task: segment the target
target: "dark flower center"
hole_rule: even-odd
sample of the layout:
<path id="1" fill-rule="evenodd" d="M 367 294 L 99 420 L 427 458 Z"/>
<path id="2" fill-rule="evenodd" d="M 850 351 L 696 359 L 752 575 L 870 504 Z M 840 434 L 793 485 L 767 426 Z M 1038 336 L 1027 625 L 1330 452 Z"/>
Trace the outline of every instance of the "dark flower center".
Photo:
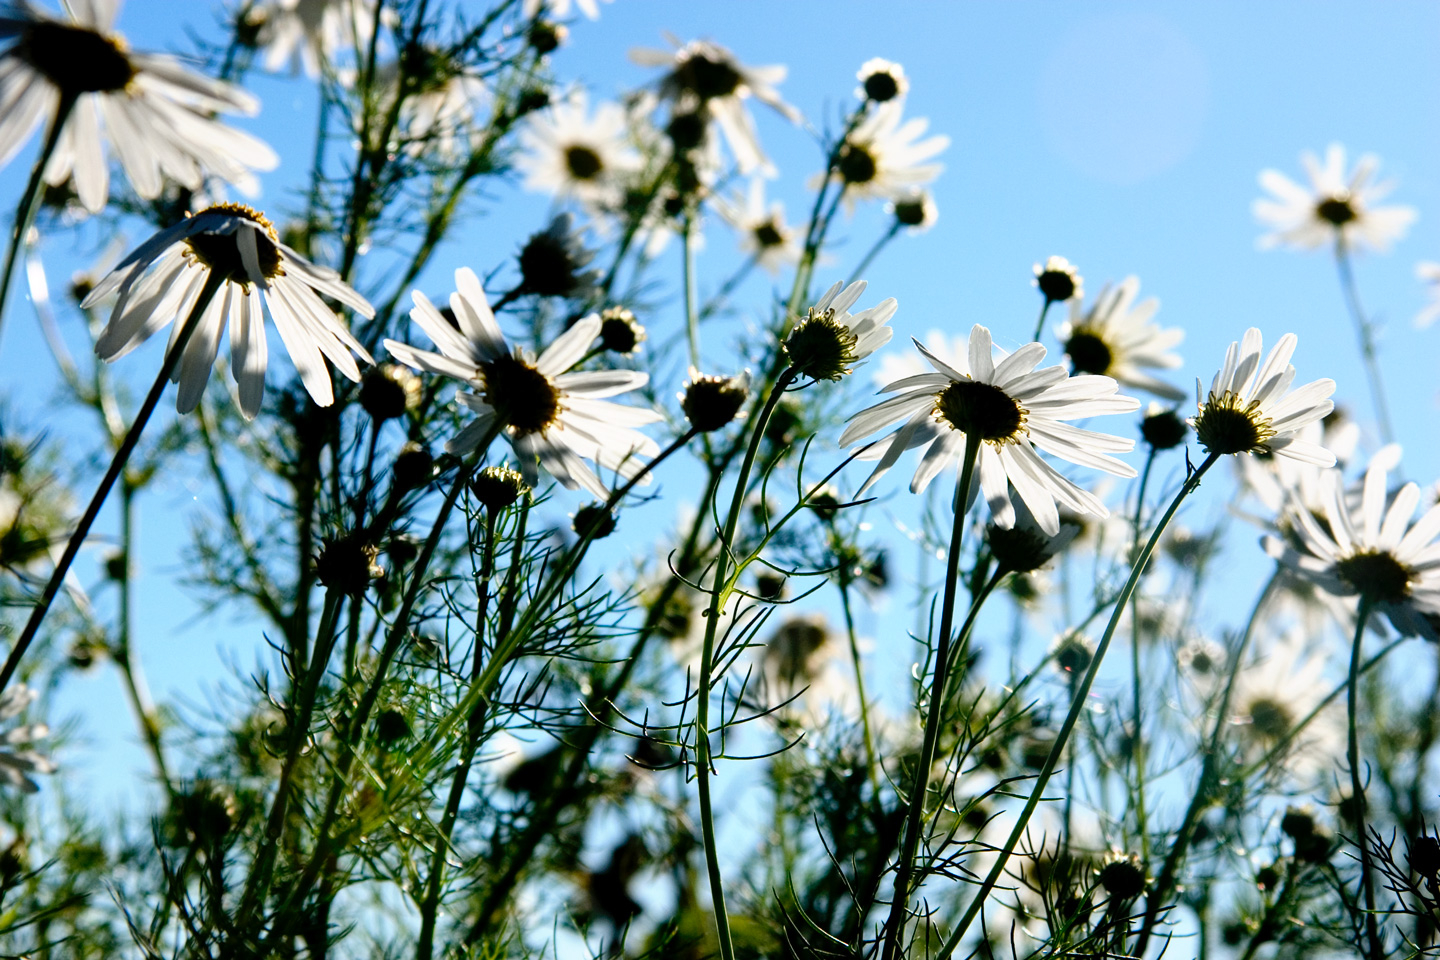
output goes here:
<path id="1" fill-rule="evenodd" d="M 603 316 L 599 338 L 605 350 L 627 355 L 634 352 L 643 337 L 633 318 L 618 316 Z"/>
<path id="2" fill-rule="evenodd" d="M 832 309 L 816 313 L 812 307 L 810 315 L 793 330 L 783 345 L 794 367 L 803 375 L 815 380 L 838 380 L 852 371 L 851 365 L 859 359 L 855 353 L 858 338 L 845 324 L 836 320 Z"/>
<path id="3" fill-rule="evenodd" d="M 1183 443 L 1189 428 L 1186 422 L 1174 410 L 1164 410 L 1147 415 L 1142 421 L 1141 432 L 1145 441 L 1156 450 L 1171 449 Z"/>
<path id="4" fill-rule="evenodd" d="M 1317 204 L 1315 212 L 1318 217 L 1337 227 L 1341 227 L 1357 219 L 1358 214 L 1347 195 L 1338 195 L 1326 198 Z"/>
<path id="5" fill-rule="evenodd" d="M 784 236 L 773 220 L 767 220 L 754 228 L 753 233 L 755 241 L 761 249 L 767 249 L 783 245 L 785 241 Z"/>
<path id="6" fill-rule="evenodd" d="M 1270 450 L 1264 445 L 1276 435 L 1268 418 L 1263 418 L 1253 404 L 1241 405 L 1241 398 L 1227 391 L 1223 396 L 1217 397 L 1212 394 L 1196 419 L 1194 426 L 1197 437 L 1207 452 L 1222 454 L 1256 453 Z"/>
<path id="7" fill-rule="evenodd" d="M 240 230 L 250 230 L 255 237 L 258 261 L 261 273 L 267 280 L 284 274 L 277 236 L 270 221 L 261 213 L 246 205 L 226 203 L 209 207 L 196 216 L 212 213 L 228 214 L 258 225 L 261 229 L 255 230 L 243 225 L 228 233 L 201 232 L 186 239 L 192 257 L 228 281 L 245 286 L 252 282 L 240 252 L 238 238 Z"/>
<path id="8" fill-rule="evenodd" d="M 1068 300 L 1076 293 L 1075 278 L 1070 272 L 1056 270 L 1044 270 L 1036 279 L 1037 286 L 1049 302 L 1060 302 Z"/>
<path id="9" fill-rule="evenodd" d="M 1335 571 L 1343 581 L 1352 587 L 1364 598 L 1373 602 L 1386 603 L 1401 603 L 1410 596 L 1411 571 L 1389 552 L 1372 550 L 1352 555 L 1337 562 Z"/>
<path id="10" fill-rule="evenodd" d="M 1197 673 L 1202 674 L 1209 674 L 1216 666 L 1210 653 L 1203 650 L 1197 650 L 1192 654 L 1189 664 L 1190 668 Z"/>
<path id="11" fill-rule="evenodd" d="M 871 74 L 865 78 L 863 86 L 867 97 L 871 100 L 877 102 L 887 102 L 899 94 L 899 85 L 894 76 L 887 72 L 882 71 Z"/>
<path id="12" fill-rule="evenodd" d="M 519 257 L 519 264 L 525 287 L 528 291 L 543 296 L 565 296 L 571 294 L 578 284 L 577 271 L 580 265 L 576 262 L 566 238 L 547 231 L 533 236 L 523 248 Z"/>
<path id="13" fill-rule="evenodd" d="M 878 168 L 874 158 L 864 145 L 848 144 L 838 160 L 838 170 L 844 182 L 848 184 L 862 184 L 871 182 L 877 176 Z"/>
<path id="14" fill-rule="evenodd" d="M 1075 675 L 1088 670 L 1093 656 L 1091 649 L 1085 642 L 1075 637 L 1071 637 L 1062 642 L 1055 652 L 1054 657 L 1056 666 L 1065 673 Z"/>
<path id="15" fill-rule="evenodd" d="M 1278 740 L 1289 732 L 1293 723 L 1290 711 L 1285 704 L 1271 697 L 1264 696 L 1255 698 L 1248 707 L 1252 727 L 1259 735 L 1268 740 Z"/>
<path id="16" fill-rule="evenodd" d="M 734 93 L 744 79 L 732 64 L 723 60 L 715 60 L 704 54 L 695 54 L 677 69 L 677 78 L 680 84 L 704 100 L 728 96 Z"/>
<path id="17" fill-rule="evenodd" d="M 1075 333 L 1066 344 L 1065 349 L 1070 358 L 1073 374 L 1105 374 L 1110 368 L 1113 358 L 1112 352 L 1104 339 L 1095 334 L 1081 330 Z"/>
<path id="18" fill-rule="evenodd" d="M 703 142 L 707 125 L 707 118 L 696 112 L 675 113 L 666 128 L 666 132 L 677 151 L 682 153 L 696 148 Z"/>
<path id="19" fill-rule="evenodd" d="M 1024 430 L 1026 415 L 1018 403 L 1003 391 L 990 384 L 972 380 L 954 381 L 936 397 L 935 415 L 955 429 L 968 434 L 976 434 L 983 440 L 998 444 L 1015 440 Z"/>
<path id="20" fill-rule="evenodd" d="M 574 145 L 567 147 L 565 153 L 566 165 L 571 175 L 578 180 L 593 180 L 603 171 L 604 164 L 598 153 L 590 147 L 582 145 Z"/>
<path id="21" fill-rule="evenodd" d="M 897 221 L 902 225 L 914 227 L 924 224 L 927 218 L 926 204 L 921 200 L 906 200 L 894 202 L 894 213 Z"/>
<path id="22" fill-rule="evenodd" d="M 550 379 L 533 366 L 510 354 L 503 354 L 480 366 L 484 389 L 482 395 L 486 403 L 494 409 L 501 421 L 519 435 L 542 433 L 556 422 L 561 411 L 560 396 Z"/>
<path id="23" fill-rule="evenodd" d="M 136 73 L 121 44 L 116 40 L 92 30 L 49 21 L 40 21 L 29 26 L 23 34 L 18 49 L 19 55 L 64 92 L 72 96 L 87 93 L 120 91 L 125 89 Z"/>

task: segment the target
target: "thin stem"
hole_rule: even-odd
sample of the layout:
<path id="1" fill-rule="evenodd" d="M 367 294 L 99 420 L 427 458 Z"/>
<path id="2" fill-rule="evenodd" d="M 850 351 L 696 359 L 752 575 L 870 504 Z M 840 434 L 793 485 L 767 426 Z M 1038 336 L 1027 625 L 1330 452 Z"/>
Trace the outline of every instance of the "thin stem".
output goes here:
<path id="1" fill-rule="evenodd" d="M 1146 783 L 1145 746 L 1143 732 L 1143 717 L 1141 665 L 1141 633 L 1138 588 L 1138 582 L 1136 596 L 1132 603 L 1131 626 L 1131 660 L 1133 708 L 1132 761 L 1135 774 L 1134 797 L 1137 830 L 1141 846 L 1141 863 L 1149 862 L 1149 841 L 1145 797 Z M 1139 543 L 1142 526 L 1146 490 L 1157 451 L 1152 445 L 1147 456 L 1140 478 L 1132 527 L 1132 548 Z"/>
<path id="2" fill-rule="evenodd" d="M 43 200 L 43 174 L 56 148 L 66 122 L 78 98 L 78 94 L 61 93 L 46 138 L 32 171 L 16 213 L 3 273 L 0 277 L 0 332 L 3 332 L 3 321 L 10 287 L 21 248 L 25 246 L 28 235 Z"/>
<path id="3" fill-rule="evenodd" d="M 683 225 L 683 259 L 682 276 L 684 292 L 687 338 L 689 350 L 690 365 L 698 371 L 701 361 L 699 335 L 699 314 L 694 242 L 693 219 L 687 211 Z"/>
<path id="4" fill-rule="evenodd" d="M 954 515 L 948 555 L 934 674 L 922 743 L 910 790 L 904 837 L 900 851 L 891 909 L 885 925 L 886 933 L 883 960 L 892 960 L 896 957 L 904 927 L 928 788 L 939 732 L 951 662 L 950 653 L 955 601 L 959 580 L 959 563 L 972 483 L 982 440 L 978 432 L 970 431 L 965 434 L 965 446 L 954 506 Z M 971 621 L 987 594 L 987 590 L 975 598 L 970 615 Z"/>
<path id="5" fill-rule="evenodd" d="M 903 226 L 897 219 L 891 226 L 872 246 L 854 269 L 850 271 L 848 283 L 862 278 L 865 272 L 882 251 L 898 234 Z"/>
<path id="6" fill-rule="evenodd" d="M 862 726 L 863 742 L 867 763 L 866 770 L 872 786 L 878 792 L 879 787 L 876 769 L 877 763 L 864 684 L 863 671 L 849 590 L 850 585 L 849 570 L 841 570 L 839 585 L 842 610 L 845 623 L 849 648 L 855 675 L 856 689 Z"/>
<path id="7" fill-rule="evenodd" d="M 1032 340 L 1038 342 L 1043 334 L 1044 326 L 1049 309 L 1054 301 L 1046 297 L 1044 301 L 1036 323 L 1035 331 Z"/>
<path id="8" fill-rule="evenodd" d="M 164 752 L 159 722 L 142 673 L 132 648 L 132 612 L 133 500 L 136 489 L 128 478 L 121 481 L 120 502 L 121 520 L 118 588 L 120 592 L 115 660 L 125 682 L 126 690 L 156 767 L 156 771 L 168 796 L 174 793 Z"/>
<path id="9" fill-rule="evenodd" d="M 1162 535 L 1183 502 L 1199 485 L 1203 477 L 1219 458 L 1218 453 L 1210 453 L 1188 477 L 1158 522 L 1144 548 L 1134 562 L 1130 575 L 1116 600 L 1110 619 L 1085 675 L 1075 691 L 1070 708 L 1014 828 L 986 878 L 959 922 L 937 955 L 937 960 L 948 960 L 998 882 L 1042 797 L 1072 731 L 1075 726 L 1117 627 L 1142 573 Z M 1136 956 L 1144 955 L 1137 950 Z"/>
<path id="10" fill-rule="evenodd" d="M 216 271 L 211 271 L 193 308 L 186 319 L 130 429 L 113 457 L 109 467 L 34 608 L 25 628 L 0 671 L 0 691 L 4 690 L 13 676 L 21 659 L 34 639 L 79 550 L 114 484 L 124 469 L 168 382 L 205 310 L 224 281 L 224 277 Z"/>
<path id="11" fill-rule="evenodd" d="M 1374 409 L 1383 442 L 1387 444 L 1393 442 L 1393 431 L 1382 378 L 1378 363 L 1378 354 L 1374 339 L 1374 327 L 1367 317 L 1359 299 L 1348 248 L 1343 235 L 1337 232 L 1335 254 L 1338 274 L 1345 298 L 1354 323 Z"/>
<path id="12" fill-rule="evenodd" d="M 1359 846 L 1363 888 L 1365 897 L 1365 928 L 1369 960 L 1383 960 L 1384 951 L 1378 928 L 1374 882 L 1365 810 L 1366 802 L 1361 770 L 1358 725 L 1358 711 L 1359 675 L 1361 663 L 1364 632 L 1373 608 L 1372 600 L 1362 594 L 1359 606 L 1350 662 L 1347 697 L 1348 740 L 1347 761 L 1350 768 L 1351 796 L 1357 842 Z"/>

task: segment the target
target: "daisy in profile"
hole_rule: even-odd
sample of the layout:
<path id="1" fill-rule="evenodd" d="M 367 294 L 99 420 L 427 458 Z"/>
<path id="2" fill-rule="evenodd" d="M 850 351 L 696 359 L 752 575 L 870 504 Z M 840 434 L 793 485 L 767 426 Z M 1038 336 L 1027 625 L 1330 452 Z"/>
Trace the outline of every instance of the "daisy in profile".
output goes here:
<path id="1" fill-rule="evenodd" d="M 719 207 L 721 215 L 738 232 L 741 249 L 759 265 L 773 275 L 783 267 L 798 262 L 801 252 L 796 232 L 786 223 L 783 204 L 777 200 L 766 205 L 763 180 L 757 177 L 751 179 L 745 195 Z"/>
<path id="2" fill-rule="evenodd" d="M 882 58 L 873 58 L 863 64 L 856 75 L 861 85 L 856 89 L 856 96 L 863 100 L 881 103 L 904 98 L 909 89 L 909 83 L 902 65 Z"/>
<path id="3" fill-rule="evenodd" d="M 258 28 L 257 44 L 263 51 L 262 65 L 266 71 L 275 72 L 285 69 L 302 69 L 308 78 L 320 77 L 322 65 L 332 63 L 344 50 L 363 49 L 369 44 L 375 17 L 375 0 L 270 0 L 254 7 L 247 13 L 247 23 Z"/>
<path id="4" fill-rule="evenodd" d="M 1271 536 L 1263 540 L 1267 553 L 1334 596 L 1356 596 L 1372 610 L 1383 614 L 1400 633 L 1440 641 L 1440 545 L 1435 542 L 1440 532 L 1440 505 L 1433 505 L 1412 525 L 1421 494 L 1415 482 L 1405 484 L 1391 497 L 1388 493 L 1388 471 L 1399 461 L 1399 448 L 1391 444 L 1376 453 L 1368 467 L 1358 499 L 1348 496 L 1339 470 L 1326 471 L 1321 480 L 1324 525 L 1304 503 L 1296 500 L 1288 514 L 1299 537 L 1284 540 Z"/>
<path id="5" fill-rule="evenodd" d="M 473 453 L 491 430 L 502 430 L 519 456 L 518 468 L 529 486 L 537 486 L 539 465 L 569 489 L 582 487 L 601 501 L 611 493 L 585 460 L 630 480 L 644 467 L 639 457 L 659 454 L 658 444 L 633 428 L 661 420 L 656 411 L 611 403 L 604 400 L 647 384 L 648 374 L 627 370 L 565 372 L 585 357 L 602 328 L 601 316 L 594 313 L 578 321 L 537 357 L 522 348 L 507 345 L 476 274 L 466 267 L 456 271 L 456 287 L 449 304 L 459 328 L 451 324 L 422 292 L 414 291 L 412 317 L 441 351 L 427 352 L 390 339 L 384 345 L 394 357 L 417 369 L 457 379 L 474 390 L 459 393 L 458 401 L 477 416 L 446 444 L 447 451 L 463 456 Z"/>
<path id="6" fill-rule="evenodd" d="M 841 182 L 847 202 L 852 208 L 857 200 L 871 198 L 891 198 L 903 195 L 934 180 L 942 170 L 942 165 L 926 162 L 948 148 L 950 138 L 939 134 L 921 140 L 928 127 L 928 120 L 916 117 L 902 123 L 903 101 L 893 100 L 879 105 L 845 137 L 832 175 Z"/>
<path id="7" fill-rule="evenodd" d="M 694 115 L 706 123 L 712 120 L 720 127 L 743 175 L 771 169 L 761 149 L 753 120 L 743 102 L 752 97 L 770 107 L 792 122 L 798 122 L 800 113 L 781 99 L 776 87 L 786 76 L 787 68 L 782 65 L 754 67 L 741 64 L 727 48 L 709 41 L 697 40 L 683 45 L 671 38 L 677 49 L 673 51 L 639 48 L 630 51 L 630 60 L 640 66 L 669 68 L 658 84 L 661 96 L 671 101 L 673 116 Z"/>
<path id="8" fill-rule="evenodd" d="M 919 188 L 904 191 L 887 203 L 887 212 L 893 216 L 897 225 L 907 228 L 907 232 L 914 235 L 926 232 L 938 221 L 938 208 L 930 191 Z"/>
<path id="9" fill-rule="evenodd" d="M 68 3 L 69 19 L 58 20 L 29 5 L 0 7 L 0 42 L 10 42 L 0 55 L 0 166 L 9 161 L 44 117 L 65 124 L 44 169 L 44 182 L 57 187 L 72 178 L 81 204 L 93 214 L 103 209 L 110 193 L 103 130 L 136 194 L 147 200 L 158 197 L 167 178 L 196 191 L 210 174 L 248 189 L 254 186 L 253 171 L 274 169 L 279 159 L 264 142 L 214 120 L 215 113 L 256 114 L 259 101 L 238 88 L 188 70 L 171 56 L 131 51 L 112 27 L 116 3 Z"/>
<path id="10" fill-rule="evenodd" d="M 618 104 L 604 103 L 597 106 L 592 118 L 584 91 L 577 91 L 568 99 L 552 104 L 547 110 L 533 114 L 520 134 L 520 142 L 525 152 L 517 164 L 526 174 L 525 186 L 529 189 L 577 199 L 593 206 L 610 206 L 619 203 L 625 179 L 639 170 L 640 161 L 625 141 L 627 125 L 625 112 Z"/>
<path id="11" fill-rule="evenodd" d="M 1415 318 L 1414 324 L 1418 328 L 1426 328 L 1440 318 L 1440 262 L 1420 262 L 1416 268 L 1416 277 L 1427 285 L 1429 302 Z"/>
<path id="12" fill-rule="evenodd" d="M 1257 328 L 1248 328 L 1241 342 L 1233 342 L 1205 400 L 1199 402 L 1199 414 L 1189 421 L 1205 451 L 1220 455 L 1275 454 L 1326 467 L 1335 465 L 1335 454 L 1301 435 L 1302 428 L 1328 415 L 1333 409 L 1334 380 L 1318 379 L 1291 391 L 1296 369 L 1289 362 L 1298 342 L 1294 334 L 1285 334 L 1261 364 L 1262 336 Z"/>
<path id="13" fill-rule="evenodd" d="M 1182 362 L 1178 355 L 1169 351 L 1184 339 L 1184 331 L 1178 328 L 1165 329 L 1150 321 L 1160 305 L 1158 299 L 1150 298 L 1136 304 L 1140 281 L 1133 276 L 1126 278 L 1118 287 L 1105 287 L 1087 312 L 1078 293 L 1070 299 L 1070 319 L 1060 327 L 1058 334 L 1074 374 L 1094 374 L 1112 377 L 1124 385 L 1145 391 L 1175 402 L 1185 398 L 1185 392 L 1149 374 L 1147 370 L 1179 368 Z"/>
<path id="14" fill-rule="evenodd" d="M 849 311 L 868 287 L 866 281 L 855 281 L 847 286 L 837 281 L 807 312 L 807 316 L 794 327 L 784 343 L 784 348 L 792 366 L 800 376 L 815 380 L 837 381 L 852 371 L 854 364 L 865 359 L 892 339 L 893 329 L 887 325 L 899 307 L 894 297 L 853 315 Z"/>
<path id="15" fill-rule="evenodd" d="M 1272 195 L 1255 200 L 1252 208 L 1256 219 L 1273 231 L 1259 238 L 1261 248 L 1283 246 L 1312 250 L 1334 242 L 1348 249 L 1370 248 L 1384 253 L 1394 241 L 1402 238 L 1417 215 L 1413 208 L 1400 206 L 1376 207 L 1393 189 L 1393 182 L 1371 182 L 1380 162 L 1372 153 L 1361 156 L 1352 172 L 1347 175 L 1345 148 L 1336 142 L 1327 148 L 1323 162 L 1308 150 L 1300 155 L 1309 181 L 1309 187 L 1297 183 L 1275 169 L 1267 169 L 1260 174 L 1259 184 Z"/>
<path id="16" fill-rule="evenodd" d="M 118 264 L 86 297 L 81 307 L 89 308 L 114 294 L 116 300 L 109 320 L 96 342 L 96 354 L 108 362 L 124 356 L 176 319 L 187 319 L 212 279 L 220 281 L 171 376 L 179 385 L 177 408 L 182 414 L 194 410 L 202 396 L 227 325 L 230 333 L 231 370 L 237 384 L 240 410 L 250 420 L 261 408 L 268 354 L 263 315 L 268 312 L 310 396 L 322 407 L 333 403 L 333 389 L 325 358 L 352 382 L 361 380 L 355 357 L 370 363 L 374 361 L 321 297 L 335 300 L 368 319 L 375 315 L 372 306 L 330 269 L 311 263 L 279 240 L 271 223 L 262 213 L 243 205 L 223 204 L 208 208 L 153 236 Z M 181 337 L 181 322 L 175 325 L 170 343 Z"/>
<path id="17" fill-rule="evenodd" d="M 838 442 L 845 447 L 897 421 L 904 421 L 898 430 L 859 456 L 881 461 L 860 491 L 870 488 L 908 449 L 926 448 L 911 484 L 912 492 L 920 492 L 947 466 L 959 466 L 970 433 L 979 439 L 978 477 L 994 521 L 1000 527 L 1013 527 L 1017 517 L 1009 495 L 1012 484 L 1045 534 L 1054 537 L 1061 531 L 1057 503 L 1083 514 L 1105 517 L 1109 512 L 1098 498 L 1074 484 L 1038 455 L 1037 449 L 1073 463 L 1132 478 L 1137 471 L 1110 454 L 1131 451 L 1135 441 L 1071 426 L 1061 421 L 1138 410 L 1139 400 L 1116 395 L 1120 385 L 1108 376 L 1070 376 L 1060 365 L 1036 370 L 1047 352 L 1040 343 L 1028 343 L 1013 353 L 997 352 L 988 329 L 977 324 L 970 331 L 967 354 L 950 365 L 915 343 L 934 371 L 904 378 L 883 389 L 893 397 L 855 415 Z"/>

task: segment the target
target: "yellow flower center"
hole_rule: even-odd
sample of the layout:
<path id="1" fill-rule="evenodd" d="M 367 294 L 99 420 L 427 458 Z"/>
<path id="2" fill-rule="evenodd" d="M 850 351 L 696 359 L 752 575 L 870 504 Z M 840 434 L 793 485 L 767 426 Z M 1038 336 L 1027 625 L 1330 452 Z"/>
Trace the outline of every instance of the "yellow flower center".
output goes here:
<path id="1" fill-rule="evenodd" d="M 496 412 L 500 420 L 517 435 L 542 433 L 555 424 L 563 411 L 559 392 L 550 379 L 534 366 L 511 354 L 503 354 L 479 367 L 484 385 L 482 397 Z"/>
<path id="2" fill-rule="evenodd" d="M 47 20 L 30 24 L 23 32 L 17 49 L 18 55 L 59 88 L 65 94 L 72 96 L 88 93 L 123 91 L 138 72 L 128 58 L 123 40 L 90 29 Z"/>
<path id="3" fill-rule="evenodd" d="M 1026 413 L 1020 404 L 999 388 L 987 383 L 967 379 L 953 382 L 936 396 L 934 414 L 937 419 L 964 433 L 977 435 L 983 440 L 998 446 L 1011 442 L 1016 442 L 1026 435 Z"/>
<path id="4" fill-rule="evenodd" d="M 851 372 L 853 364 L 858 360 L 855 351 L 859 338 L 844 323 L 837 321 L 833 310 L 818 311 L 812 307 L 805 320 L 797 325 L 783 344 L 793 366 L 803 375 L 815 380 L 838 380 Z"/>
<path id="5" fill-rule="evenodd" d="M 229 233 L 201 232 L 186 239 L 190 257 L 217 273 L 227 281 L 247 286 L 251 279 L 239 250 L 238 231 L 249 228 L 241 226 Z M 225 214 L 241 218 L 259 226 L 260 230 L 252 230 L 256 243 L 257 257 L 261 274 L 268 280 L 285 274 L 278 237 L 271 221 L 260 212 L 244 204 L 223 203 L 209 207 L 196 216 L 215 213 Z"/>
<path id="6" fill-rule="evenodd" d="M 1266 443 L 1276 435 L 1270 419 L 1263 416 L 1255 402 L 1242 403 L 1242 398 L 1226 390 L 1222 396 L 1210 395 L 1194 424 L 1195 434 L 1207 452 L 1220 454 L 1261 453 L 1271 452 Z"/>

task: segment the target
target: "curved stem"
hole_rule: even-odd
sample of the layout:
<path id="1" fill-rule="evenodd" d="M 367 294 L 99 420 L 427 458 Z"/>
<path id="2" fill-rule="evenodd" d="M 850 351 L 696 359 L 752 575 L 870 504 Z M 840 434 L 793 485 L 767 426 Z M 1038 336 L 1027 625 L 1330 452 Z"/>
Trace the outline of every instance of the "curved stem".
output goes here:
<path id="1" fill-rule="evenodd" d="M 935 668 L 923 739 L 910 791 L 904 837 L 901 847 L 891 909 L 885 925 L 886 933 L 883 960 L 895 960 L 905 924 L 915 857 L 922 825 L 924 809 L 939 731 L 951 663 L 950 648 L 961 551 L 970 493 L 981 442 L 979 433 L 972 431 L 965 434 L 965 446 L 954 506 L 954 517 L 948 555 Z M 989 589 L 977 596 L 970 615 L 971 621 L 987 594 Z"/>
<path id="2" fill-rule="evenodd" d="M 1393 431 L 1382 378 L 1378 363 L 1378 353 L 1374 339 L 1374 327 L 1367 317 L 1359 299 L 1348 248 L 1341 233 L 1337 233 L 1335 253 L 1338 274 L 1345 298 L 1354 323 L 1374 409 L 1383 442 L 1387 444 L 1393 441 Z"/>
<path id="3" fill-rule="evenodd" d="M 1084 678 L 1078 685 L 1069 710 L 1015 826 L 986 878 L 959 922 L 937 955 L 937 960 L 947 960 L 951 956 L 998 882 L 1040 801 L 1084 705 L 1122 615 L 1127 607 L 1138 581 L 1160 538 L 1183 502 L 1199 485 L 1204 475 L 1219 458 L 1219 454 L 1210 453 L 1187 479 L 1158 522 L 1144 548 L 1134 562 L 1129 578 L 1117 598 L 1109 621 Z"/>
<path id="4" fill-rule="evenodd" d="M 1365 899 L 1365 925 L 1368 960 L 1382 960 L 1384 952 L 1378 928 L 1373 869 L 1371 861 L 1365 808 L 1366 804 L 1363 780 L 1361 772 L 1358 727 L 1358 710 L 1359 678 L 1364 632 L 1373 607 L 1369 598 L 1362 596 L 1359 606 L 1349 669 L 1347 700 L 1348 739 L 1347 761 L 1350 768 L 1351 796 L 1357 842 L 1359 846 L 1363 888 Z"/>
<path id="5" fill-rule="evenodd" d="M 0 671 L 0 691 L 4 690 L 36 635 L 78 552 L 114 484 L 126 465 L 166 386 L 203 314 L 225 279 L 218 272 L 211 271 L 174 344 L 169 350 L 150 390 L 84 514 L 79 522 L 41 595 L 22 633 Z"/>
<path id="6" fill-rule="evenodd" d="M 0 278 L 0 332 L 3 332 L 3 323 L 8 296 L 20 250 L 25 246 L 27 237 L 43 199 L 43 175 L 56 148 L 66 122 L 79 96 L 61 93 L 55 114 L 48 129 L 45 142 L 33 168 L 16 213 L 4 268 Z"/>
<path id="7" fill-rule="evenodd" d="M 847 284 L 863 278 L 864 273 L 883 250 L 898 234 L 903 225 L 897 220 L 891 226 L 876 242 L 869 250 L 855 268 L 850 272 Z"/>

